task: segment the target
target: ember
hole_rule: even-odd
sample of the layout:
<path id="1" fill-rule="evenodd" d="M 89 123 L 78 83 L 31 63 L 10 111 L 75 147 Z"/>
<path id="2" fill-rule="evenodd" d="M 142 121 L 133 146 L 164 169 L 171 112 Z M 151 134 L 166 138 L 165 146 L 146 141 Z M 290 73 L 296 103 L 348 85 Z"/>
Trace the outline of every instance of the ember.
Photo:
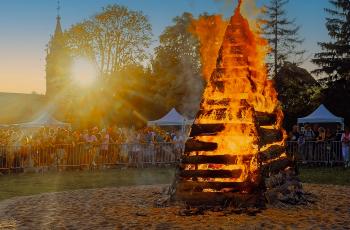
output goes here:
<path id="1" fill-rule="evenodd" d="M 248 21 L 240 14 L 241 1 L 238 6 L 227 27 L 214 69 L 205 90 L 198 114 L 192 128 L 176 175 L 172 199 L 183 201 L 190 205 L 228 205 L 236 207 L 264 207 L 267 200 L 272 203 L 277 200 L 289 200 L 301 191 L 301 185 L 296 177 L 293 161 L 286 156 L 285 149 L 285 132 L 281 126 L 283 115 L 272 82 L 267 79 L 267 72 L 264 60 L 265 60 L 267 42 L 250 29 Z M 208 72 L 208 67 L 203 69 Z"/>

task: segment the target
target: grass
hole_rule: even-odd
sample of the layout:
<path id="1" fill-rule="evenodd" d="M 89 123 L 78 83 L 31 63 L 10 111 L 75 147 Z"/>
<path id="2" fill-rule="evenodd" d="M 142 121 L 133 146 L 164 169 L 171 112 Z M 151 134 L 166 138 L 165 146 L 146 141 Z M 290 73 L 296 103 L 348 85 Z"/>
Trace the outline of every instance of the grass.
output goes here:
<path id="1" fill-rule="evenodd" d="M 346 169 L 346 170 L 342 167 L 305 167 L 305 166 L 300 168 L 300 178 L 303 182 L 307 183 L 322 184 L 345 185 L 350 186 L 350 169 Z"/>
<path id="2" fill-rule="evenodd" d="M 163 184 L 170 184 L 174 175 L 174 170 L 162 168 L 156 169 L 149 168 L 147 169 L 118 169 L 101 171 L 97 172 L 86 171 L 74 172 L 72 171 L 56 173 L 58 172 L 50 172 L 42 174 L 38 173 L 32 173 L 5 175 L 0 177 L 0 201 L 6 199 L 18 196 L 22 196 L 33 195 L 41 193 L 63 191 L 81 189 L 87 189 L 109 187 L 114 187 L 136 185 Z"/>
<path id="3" fill-rule="evenodd" d="M 158 169 L 147 168 L 149 169 L 118 169 L 95 172 L 86 171 L 76 172 L 50 172 L 42 174 L 34 173 L 19 174 L 5 175 L 0 177 L 0 201 L 6 199 L 19 196 L 34 195 L 39 193 L 65 191 L 69 190 L 124 186 L 137 185 L 160 184 L 170 184 L 174 175 L 174 171 L 172 168 L 168 169 L 162 168 Z M 345 170 L 342 168 L 314 168 L 302 167 L 300 170 L 300 177 L 302 181 L 307 183 L 326 184 L 350 185 L 350 170 Z"/>

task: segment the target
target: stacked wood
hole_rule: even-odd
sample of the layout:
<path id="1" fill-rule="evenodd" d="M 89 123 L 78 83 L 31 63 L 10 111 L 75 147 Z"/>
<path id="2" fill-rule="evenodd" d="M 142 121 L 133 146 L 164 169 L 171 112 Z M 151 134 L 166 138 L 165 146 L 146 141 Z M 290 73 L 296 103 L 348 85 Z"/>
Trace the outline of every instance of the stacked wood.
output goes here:
<path id="1" fill-rule="evenodd" d="M 185 153 L 193 152 L 194 151 L 212 151 L 217 149 L 217 143 L 209 142 L 205 142 L 192 139 L 190 139 L 186 142 L 185 147 Z"/>
<path id="2" fill-rule="evenodd" d="M 183 164 L 236 164 L 238 160 L 245 161 L 249 161 L 252 159 L 253 155 L 231 155 L 225 154 L 227 155 L 215 155 L 211 156 L 206 155 L 188 156 L 183 156 L 181 160 L 182 165 Z"/>

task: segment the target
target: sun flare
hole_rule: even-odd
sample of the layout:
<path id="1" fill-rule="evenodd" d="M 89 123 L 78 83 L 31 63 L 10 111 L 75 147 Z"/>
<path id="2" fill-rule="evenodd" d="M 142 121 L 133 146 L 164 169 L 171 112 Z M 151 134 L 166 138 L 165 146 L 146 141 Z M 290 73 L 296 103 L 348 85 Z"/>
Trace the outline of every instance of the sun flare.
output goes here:
<path id="1" fill-rule="evenodd" d="M 91 86 L 96 80 L 98 75 L 98 71 L 96 65 L 87 59 L 85 58 L 78 58 L 74 60 L 72 70 L 72 79 L 78 86 L 85 87 Z"/>

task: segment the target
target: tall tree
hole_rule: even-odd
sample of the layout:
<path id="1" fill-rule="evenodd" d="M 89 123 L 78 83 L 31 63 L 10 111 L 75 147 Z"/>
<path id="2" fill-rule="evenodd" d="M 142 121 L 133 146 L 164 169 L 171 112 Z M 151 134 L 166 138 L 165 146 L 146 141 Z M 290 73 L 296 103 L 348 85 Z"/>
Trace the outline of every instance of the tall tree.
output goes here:
<path id="1" fill-rule="evenodd" d="M 350 81 L 350 0 L 329 0 L 330 4 L 334 7 L 331 9 L 324 9 L 331 17 L 326 18 L 326 25 L 328 33 L 332 40 L 328 42 L 322 42 L 318 43 L 322 50 L 320 53 L 317 53 L 312 61 L 320 67 L 313 72 L 319 74 L 325 73 L 324 74 L 328 75 L 322 79 L 326 82 L 331 82 L 342 79 Z"/>
<path id="2" fill-rule="evenodd" d="M 199 48 L 199 40 L 189 31 L 193 18 L 193 16 L 189 13 L 184 13 L 183 15 L 173 19 L 174 24 L 166 28 L 160 37 L 160 45 L 156 48 L 154 60 L 152 62 L 152 68 L 154 73 L 154 77 L 157 78 L 157 84 L 154 86 L 155 88 L 156 95 L 161 95 L 163 98 L 163 105 L 168 109 L 171 107 L 176 107 L 182 112 L 190 116 L 194 116 L 198 108 L 204 84 L 204 81 L 201 75 L 201 68 Z"/>
<path id="3" fill-rule="evenodd" d="M 110 74 L 121 70 L 122 68 L 131 64 L 138 64 L 144 62 L 147 57 L 147 49 L 150 45 L 152 36 L 152 29 L 148 19 L 141 11 L 133 11 L 123 6 L 115 5 L 108 5 L 99 13 L 85 21 L 72 26 L 66 33 L 68 44 L 75 55 L 88 57 L 96 63 L 99 68 L 101 74 Z"/>
<path id="4" fill-rule="evenodd" d="M 280 69 L 287 60 L 297 64 L 300 64 L 302 61 L 302 57 L 305 51 L 299 47 L 304 41 L 299 36 L 299 31 L 300 27 L 295 24 L 295 19 L 291 20 L 287 19 L 287 11 L 284 9 L 289 0 L 270 0 L 269 5 L 265 6 L 261 20 L 263 24 L 261 30 L 262 28 L 262 33 L 268 41 L 271 47 L 269 55 L 269 66 L 273 73 L 273 77 L 275 77 Z"/>

